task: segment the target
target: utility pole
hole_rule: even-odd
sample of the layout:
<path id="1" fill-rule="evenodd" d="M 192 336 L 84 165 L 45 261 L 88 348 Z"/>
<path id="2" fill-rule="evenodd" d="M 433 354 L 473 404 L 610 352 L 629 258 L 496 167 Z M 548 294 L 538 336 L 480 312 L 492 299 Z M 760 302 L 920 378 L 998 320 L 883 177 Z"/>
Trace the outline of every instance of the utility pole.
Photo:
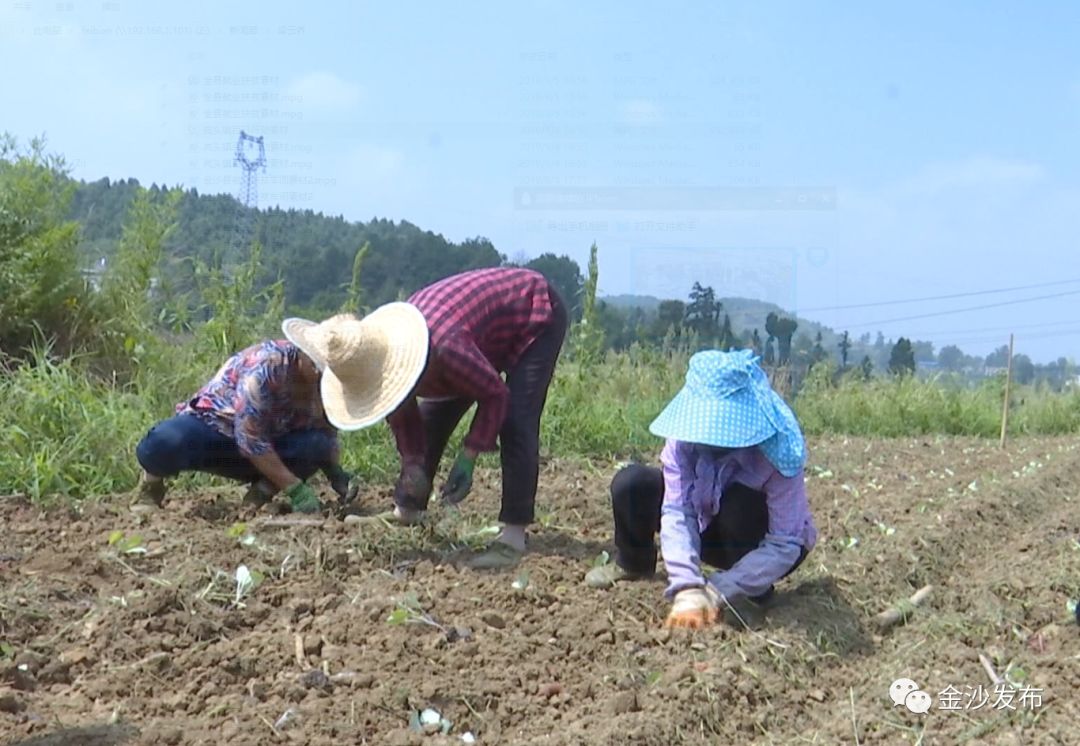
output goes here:
<path id="1" fill-rule="evenodd" d="M 1005 383 L 1003 409 L 1002 422 L 1000 440 L 1000 447 L 1004 448 L 1006 443 L 1007 430 L 1010 396 L 1010 390 L 1013 360 L 1013 347 L 1014 339 L 1013 334 L 1010 334 L 1006 381 Z"/>

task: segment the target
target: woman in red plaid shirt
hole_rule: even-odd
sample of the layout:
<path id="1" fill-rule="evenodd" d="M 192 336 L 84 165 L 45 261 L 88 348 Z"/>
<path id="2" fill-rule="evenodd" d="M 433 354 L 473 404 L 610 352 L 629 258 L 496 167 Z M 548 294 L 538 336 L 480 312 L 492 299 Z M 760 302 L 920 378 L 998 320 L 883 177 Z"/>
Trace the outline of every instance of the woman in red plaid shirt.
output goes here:
<path id="1" fill-rule="evenodd" d="M 459 503 L 470 492 L 475 461 L 479 453 L 499 450 L 502 467 L 501 533 L 488 549 L 469 563 L 476 568 L 500 568 L 514 566 L 524 554 L 526 527 L 533 522 L 539 465 L 539 424 L 548 389 L 567 332 L 568 318 L 565 302 L 541 273 L 519 268 L 494 268 L 463 272 L 420 289 L 407 300 L 425 316 L 431 338 L 427 365 L 413 392 L 388 418 L 401 458 L 401 472 L 396 486 L 394 512 L 380 517 L 404 524 L 417 522 L 426 510 L 439 462 L 455 428 L 473 403 L 478 407 L 440 495 L 448 503 Z"/>

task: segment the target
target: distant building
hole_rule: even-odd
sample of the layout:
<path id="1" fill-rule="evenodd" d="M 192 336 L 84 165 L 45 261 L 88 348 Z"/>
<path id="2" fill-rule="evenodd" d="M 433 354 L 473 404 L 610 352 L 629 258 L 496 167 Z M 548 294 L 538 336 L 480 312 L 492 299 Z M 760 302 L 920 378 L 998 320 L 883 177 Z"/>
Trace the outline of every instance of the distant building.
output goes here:
<path id="1" fill-rule="evenodd" d="M 101 279 L 105 271 L 106 265 L 106 258 L 102 257 L 90 267 L 82 270 L 81 274 L 87 281 L 93 291 L 100 291 L 101 287 Z"/>

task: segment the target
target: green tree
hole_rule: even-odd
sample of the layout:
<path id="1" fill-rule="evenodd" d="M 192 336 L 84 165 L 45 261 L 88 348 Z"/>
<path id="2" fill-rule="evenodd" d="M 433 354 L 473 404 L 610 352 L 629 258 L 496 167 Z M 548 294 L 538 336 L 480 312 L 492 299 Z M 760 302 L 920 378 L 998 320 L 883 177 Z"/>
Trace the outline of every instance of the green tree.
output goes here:
<path id="1" fill-rule="evenodd" d="M 572 321 L 580 320 L 583 312 L 582 297 L 584 290 L 584 281 L 579 265 L 567 256 L 557 256 L 552 253 L 545 253 L 527 262 L 524 266 L 539 272 L 551 282 L 567 304 Z"/>
<path id="2" fill-rule="evenodd" d="M 986 356 L 985 363 L 987 367 L 996 368 L 1003 368 L 1007 367 L 1009 359 L 1009 349 L 1008 345 L 1002 345 Z"/>
<path id="3" fill-rule="evenodd" d="M 915 361 L 914 352 L 911 341 L 901 336 L 891 350 L 888 369 L 893 374 L 899 376 L 913 374 L 915 370 Z"/>
<path id="4" fill-rule="evenodd" d="M 1035 374 L 1035 366 L 1031 359 L 1025 354 L 1016 354 L 1013 359 L 1013 378 L 1017 384 L 1022 385 L 1030 384 L 1034 380 Z"/>
<path id="5" fill-rule="evenodd" d="M 933 343 L 928 341 L 914 341 L 912 345 L 914 357 L 917 362 L 931 362 L 935 360 L 935 356 Z"/>
<path id="6" fill-rule="evenodd" d="M 663 300 L 659 305 L 657 312 L 657 319 L 659 335 L 666 334 L 669 330 L 674 329 L 677 335 L 681 331 L 686 311 L 686 306 L 683 301 L 675 300 Z"/>
<path id="7" fill-rule="evenodd" d="M 751 345 L 754 352 L 760 356 L 763 354 L 762 341 L 758 329 L 754 327 L 751 341 Z"/>
<path id="8" fill-rule="evenodd" d="M 955 345 L 945 345 L 939 352 L 937 358 L 939 364 L 942 369 L 953 372 L 957 372 L 962 368 L 965 356 L 961 349 Z"/>
<path id="9" fill-rule="evenodd" d="M 778 346 L 778 357 L 777 361 L 779 365 L 787 365 L 791 359 L 792 339 L 798 327 L 798 323 L 794 319 L 782 317 L 771 311 L 766 318 L 766 330 L 769 335 L 777 340 Z"/>
<path id="10" fill-rule="evenodd" d="M 78 225 L 65 218 L 73 190 L 66 177 L 66 165 L 62 157 L 46 153 L 44 140 L 34 139 L 25 150 L 11 136 L 5 135 L 0 138 L 0 348 L 12 353 L 30 343 L 38 329 L 49 339 L 61 338 L 61 348 L 69 347 L 77 338 L 74 332 L 85 309 L 86 287 L 78 269 Z"/>
<path id="11" fill-rule="evenodd" d="M 869 355 L 864 355 L 859 367 L 861 375 L 864 381 L 868 381 L 871 379 L 873 372 L 873 363 Z"/>
<path id="12" fill-rule="evenodd" d="M 724 350 L 729 350 L 737 344 L 737 339 L 732 327 L 730 316 L 725 313 L 723 323 L 721 327 L 719 349 Z"/>
<path id="13" fill-rule="evenodd" d="M 841 358 L 841 370 L 846 370 L 848 365 L 848 357 L 852 345 L 849 337 L 849 333 L 845 330 L 838 345 Z"/>
<path id="14" fill-rule="evenodd" d="M 690 293 L 685 315 L 685 326 L 697 333 L 702 345 L 711 346 L 715 343 L 719 330 L 719 315 L 722 307 L 716 300 L 715 293 L 712 287 L 703 287 L 700 283 L 695 282 Z"/>
<path id="15" fill-rule="evenodd" d="M 346 301 L 341 308 L 341 312 L 362 315 L 364 310 L 363 301 L 363 291 L 361 283 L 361 272 L 364 261 L 370 250 L 370 243 L 365 241 L 354 257 L 352 265 L 352 272 Z"/>
<path id="16" fill-rule="evenodd" d="M 102 339 L 101 353 L 110 358 L 114 367 L 123 367 L 125 359 L 137 366 L 145 360 L 152 365 L 163 352 L 158 342 L 159 330 L 156 322 L 160 320 L 163 305 L 154 292 L 162 288 L 161 269 L 167 241 L 176 228 L 178 211 L 182 193 L 178 190 L 149 190 L 140 188 L 130 205 L 118 247 L 101 280 L 101 290 L 95 301 L 100 319 Z"/>
<path id="17" fill-rule="evenodd" d="M 825 360 L 828 356 L 823 347 L 823 340 L 821 331 L 817 331 L 815 338 L 815 341 L 810 354 L 811 362 L 811 366 L 816 364 Z"/>
<path id="18" fill-rule="evenodd" d="M 578 325 L 577 337 L 579 354 L 586 360 L 598 360 L 602 352 L 604 337 L 596 296 L 598 283 L 598 248 L 595 242 L 591 245 L 587 277 L 584 284 L 582 317 Z"/>

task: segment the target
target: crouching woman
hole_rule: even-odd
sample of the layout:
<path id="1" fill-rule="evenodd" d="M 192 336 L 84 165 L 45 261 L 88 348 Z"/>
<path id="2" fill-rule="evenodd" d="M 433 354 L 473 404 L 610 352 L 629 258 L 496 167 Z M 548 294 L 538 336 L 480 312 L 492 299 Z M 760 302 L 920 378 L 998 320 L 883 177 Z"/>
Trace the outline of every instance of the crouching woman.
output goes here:
<path id="1" fill-rule="evenodd" d="M 660 531 L 660 549 L 668 577 L 665 597 L 673 601 L 665 626 L 700 628 L 715 622 L 724 603 L 747 599 L 761 605 L 773 595 L 775 583 L 799 566 L 814 546 L 818 535 L 809 508 L 804 482 L 805 442 L 793 413 L 773 388 L 751 351 L 704 351 L 691 357 L 684 387 L 653 422 L 650 431 L 666 440 L 659 469 L 639 464 L 626 467 L 613 478 L 611 492 L 615 526 L 616 562 L 590 571 L 586 581 L 595 588 L 653 575 L 656 563 L 655 532 Z M 702 562 L 717 569 L 706 577 Z"/>

